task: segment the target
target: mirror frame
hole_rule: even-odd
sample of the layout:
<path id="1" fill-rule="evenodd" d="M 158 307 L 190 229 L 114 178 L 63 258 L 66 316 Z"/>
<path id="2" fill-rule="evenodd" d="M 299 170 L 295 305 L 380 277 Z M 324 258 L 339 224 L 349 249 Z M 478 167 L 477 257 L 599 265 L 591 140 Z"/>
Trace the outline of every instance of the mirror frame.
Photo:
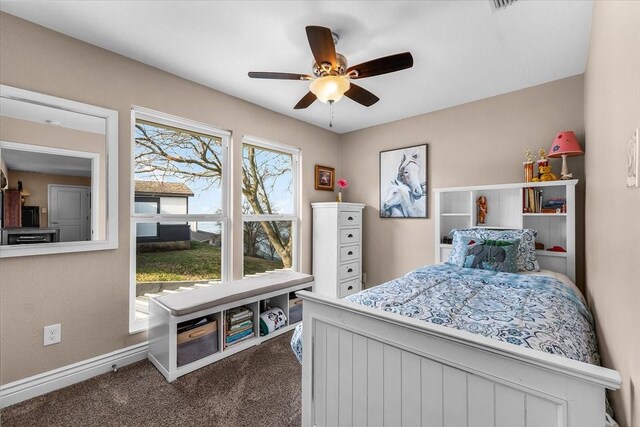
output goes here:
<path id="1" fill-rule="evenodd" d="M 118 112 L 108 109 L 65 99 L 0 84 L 0 97 L 92 116 L 105 119 L 106 161 L 106 235 L 104 240 L 47 243 L 9 246 L 0 246 L 0 258 L 6 258 L 26 256 L 81 252 L 118 249 Z"/>

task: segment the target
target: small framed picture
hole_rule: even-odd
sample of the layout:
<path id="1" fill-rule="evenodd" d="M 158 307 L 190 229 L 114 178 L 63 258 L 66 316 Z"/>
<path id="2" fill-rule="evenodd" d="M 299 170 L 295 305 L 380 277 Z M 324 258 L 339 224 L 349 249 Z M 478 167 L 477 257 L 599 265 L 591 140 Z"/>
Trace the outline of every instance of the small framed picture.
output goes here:
<path id="1" fill-rule="evenodd" d="M 319 165 L 315 165 L 315 189 L 318 190 L 330 191 L 334 191 L 335 173 L 335 168 Z"/>
<path id="2" fill-rule="evenodd" d="M 628 188 L 639 188 L 640 186 L 639 170 L 640 166 L 640 129 L 636 129 L 634 134 L 628 142 L 627 153 L 627 178 L 626 182 Z"/>

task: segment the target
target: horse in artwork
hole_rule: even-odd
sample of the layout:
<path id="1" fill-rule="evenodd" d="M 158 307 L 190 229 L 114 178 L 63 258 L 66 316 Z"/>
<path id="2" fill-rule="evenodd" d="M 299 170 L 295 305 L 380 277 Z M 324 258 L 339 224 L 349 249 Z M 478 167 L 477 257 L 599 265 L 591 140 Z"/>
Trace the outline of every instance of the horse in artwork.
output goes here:
<path id="1" fill-rule="evenodd" d="M 421 203 L 416 203 L 416 200 L 412 197 L 410 188 L 406 185 L 395 180 L 391 182 L 391 188 L 383 204 L 383 209 L 388 213 L 390 217 L 420 217 L 424 216 L 424 208 Z"/>
<path id="2" fill-rule="evenodd" d="M 421 182 L 419 161 L 419 154 L 417 151 L 413 154 L 409 156 L 404 154 L 399 166 L 396 181 L 403 184 L 409 188 L 411 197 L 415 200 L 420 199 L 425 193 L 425 189 L 426 183 Z"/>

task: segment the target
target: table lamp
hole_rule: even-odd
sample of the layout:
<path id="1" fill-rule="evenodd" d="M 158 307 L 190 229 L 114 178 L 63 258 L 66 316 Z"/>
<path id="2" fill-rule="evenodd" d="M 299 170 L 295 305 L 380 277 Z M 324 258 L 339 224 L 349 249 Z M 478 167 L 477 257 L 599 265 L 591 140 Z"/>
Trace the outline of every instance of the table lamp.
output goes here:
<path id="1" fill-rule="evenodd" d="M 573 131 L 564 131 L 557 134 L 552 144 L 548 154 L 548 158 L 557 158 L 562 157 L 562 162 L 561 179 L 565 180 L 568 179 L 572 179 L 572 174 L 568 172 L 566 157 L 573 156 L 582 155 L 583 151 Z"/>

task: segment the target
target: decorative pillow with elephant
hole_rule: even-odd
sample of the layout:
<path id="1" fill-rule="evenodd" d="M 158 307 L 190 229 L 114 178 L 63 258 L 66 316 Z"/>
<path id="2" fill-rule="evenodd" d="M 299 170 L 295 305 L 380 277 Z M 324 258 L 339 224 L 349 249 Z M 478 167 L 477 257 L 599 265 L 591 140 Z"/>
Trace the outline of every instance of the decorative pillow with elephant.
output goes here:
<path id="1" fill-rule="evenodd" d="M 518 272 L 517 258 L 520 239 L 512 240 L 486 240 L 480 239 L 470 241 L 467 247 L 462 267 L 469 268 L 474 268 L 499 272 L 516 273 Z"/>
<path id="2" fill-rule="evenodd" d="M 519 240 L 520 242 L 517 248 L 517 271 L 538 271 L 540 270 L 535 251 L 535 239 L 537 232 L 531 229 L 515 229 L 501 230 L 481 228 L 471 228 L 467 229 L 457 229 L 450 231 L 453 236 L 452 249 L 449 259 L 446 263 L 462 267 L 464 264 L 468 245 L 471 240 Z"/>

